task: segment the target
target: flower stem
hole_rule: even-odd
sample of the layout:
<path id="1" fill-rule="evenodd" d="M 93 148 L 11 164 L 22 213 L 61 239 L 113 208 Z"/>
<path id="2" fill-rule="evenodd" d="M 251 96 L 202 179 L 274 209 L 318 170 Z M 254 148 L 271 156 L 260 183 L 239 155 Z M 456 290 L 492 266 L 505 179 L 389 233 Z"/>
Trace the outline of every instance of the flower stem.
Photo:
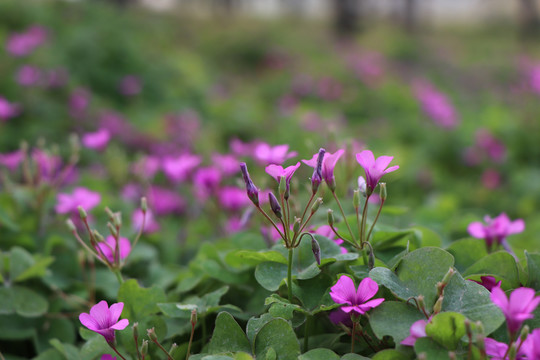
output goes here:
<path id="1" fill-rule="evenodd" d="M 160 342 L 156 340 L 152 340 L 167 356 L 168 360 L 174 360 L 173 358 L 165 348 L 163 348 L 163 346 L 159 343 Z"/>
<path id="2" fill-rule="evenodd" d="M 293 248 L 289 248 L 288 251 L 289 251 L 288 258 L 288 266 L 287 277 L 288 295 L 288 299 L 291 304 L 292 302 L 292 296 L 293 298 L 292 291 L 292 274 L 293 254 Z"/>
<path id="3" fill-rule="evenodd" d="M 121 271 L 119 269 L 115 269 L 114 271 L 113 269 L 114 274 L 115 274 L 120 285 L 122 285 L 124 282 L 123 278 L 121 274 Z"/>
<path id="4" fill-rule="evenodd" d="M 306 352 L 308 351 L 309 339 L 309 333 L 311 325 L 312 316 L 308 314 L 309 315 L 306 315 L 305 329 L 304 334 L 304 352 Z"/>
<path id="5" fill-rule="evenodd" d="M 122 355 L 116 348 L 113 343 L 108 343 L 111 348 L 115 351 L 118 356 L 120 356 L 121 359 L 125 360 L 127 359 L 123 356 Z"/>
<path id="6" fill-rule="evenodd" d="M 195 327 L 195 323 L 192 323 L 192 325 L 190 337 L 187 350 L 186 356 L 186 360 L 190 359 L 189 358 L 190 353 L 193 340 Z"/>
<path id="7" fill-rule="evenodd" d="M 367 236 L 366 239 L 366 241 L 369 241 L 369 239 L 376 223 L 377 222 L 381 212 L 382 208 L 384 204 L 384 200 L 381 200 L 381 203 L 379 209 L 375 218 L 371 226 Z"/>
<path id="8" fill-rule="evenodd" d="M 355 339 L 356 325 L 356 321 L 353 320 L 353 325 L 351 335 L 351 353 L 354 353 L 354 345 Z"/>
<path id="9" fill-rule="evenodd" d="M 362 249 L 364 244 L 364 242 L 367 240 L 364 238 L 365 234 L 365 230 L 367 218 L 367 212 L 370 195 L 367 195 L 366 198 L 362 214 L 362 218 L 360 238 L 360 242 Z"/>
<path id="10" fill-rule="evenodd" d="M 356 240 L 354 235 L 348 222 L 345 214 L 341 204 L 334 190 L 332 193 L 336 202 L 337 203 L 344 220 L 345 223 L 347 227 L 353 241 L 354 242 L 356 243 Z"/>

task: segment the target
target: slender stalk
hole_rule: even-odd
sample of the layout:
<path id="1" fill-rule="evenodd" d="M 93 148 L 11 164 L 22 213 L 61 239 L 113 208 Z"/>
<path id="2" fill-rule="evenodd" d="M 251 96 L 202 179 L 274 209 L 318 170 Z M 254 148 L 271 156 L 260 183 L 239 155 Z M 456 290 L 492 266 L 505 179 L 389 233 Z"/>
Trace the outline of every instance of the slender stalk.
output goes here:
<path id="1" fill-rule="evenodd" d="M 356 240 L 354 235 L 348 222 L 345 214 L 341 204 L 334 190 L 332 193 L 336 202 L 337 203 L 344 220 L 345 223 L 347 227 L 353 241 L 354 242 L 356 243 Z"/>
<path id="2" fill-rule="evenodd" d="M 285 239 L 285 236 L 277 226 L 275 223 L 268 215 L 260 206 L 256 206 L 256 207 L 266 218 L 274 227 L 278 232 L 283 239 Z M 286 229 L 283 230 L 286 231 Z"/>
<path id="3" fill-rule="evenodd" d="M 121 274 L 121 271 L 119 269 L 115 269 L 114 271 L 113 269 L 114 274 L 115 274 L 120 285 L 122 285 L 124 282 L 124 280 Z"/>
<path id="4" fill-rule="evenodd" d="M 82 240 L 77 231 L 73 231 L 72 233 L 80 244 L 91 254 L 93 255 L 100 261 L 104 264 L 108 266 L 109 266 L 109 264 L 103 260 L 95 250 L 93 250 Z"/>
<path id="5" fill-rule="evenodd" d="M 307 210 L 310 206 L 316 194 L 312 192 L 312 194 L 305 208 L 301 217 L 301 222 L 303 222 L 303 220 L 307 212 Z"/>
<path id="6" fill-rule="evenodd" d="M 109 343 L 109 346 L 115 351 L 118 356 L 120 356 L 121 359 L 126 360 L 127 360 L 116 348 L 113 344 Z"/>
<path id="7" fill-rule="evenodd" d="M 334 234 L 340 239 L 352 245 L 356 248 L 359 249 L 358 244 L 354 243 L 351 241 L 345 238 L 339 234 L 335 228 L 331 225 L 330 227 Z"/>
<path id="8" fill-rule="evenodd" d="M 360 238 L 361 248 L 363 248 L 365 240 L 364 235 L 365 235 L 365 231 L 367 216 L 367 212 L 370 195 L 367 195 L 366 198 L 362 214 L 362 218 L 361 229 Z"/>
<path id="9" fill-rule="evenodd" d="M 133 248 L 135 247 L 141 237 L 145 227 L 146 223 L 146 211 L 143 211 L 143 216 L 140 228 L 133 242 L 132 247 Z M 131 252 L 127 254 L 127 255 L 123 260 L 123 264 L 124 264 L 131 253 Z"/>
<path id="10" fill-rule="evenodd" d="M 370 237 L 376 223 L 377 222 L 381 212 L 382 208 L 384 204 L 384 200 L 382 200 L 378 211 L 376 216 L 371 226 L 367 236 L 366 239 L 366 241 L 369 241 Z"/>
<path id="11" fill-rule="evenodd" d="M 306 352 L 308 351 L 309 341 L 309 333 L 311 325 L 311 321 L 312 317 L 311 315 L 306 315 L 305 329 L 304 334 L 304 352 Z"/>
<path id="12" fill-rule="evenodd" d="M 354 353 L 354 345 L 355 339 L 356 325 L 356 321 L 353 321 L 353 324 L 351 336 L 351 353 Z"/>
<path id="13" fill-rule="evenodd" d="M 186 355 L 186 359 L 184 360 L 188 360 L 189 358 L 190 353 L 193 340 L 194 335 L 195 325 L 196 324 L 192 323 L 192 327 L 189 341 Z"/>
<path id="14" fill-rule="evenodd" d="M 293 254 L 293 248 L 289 248 L 288 251 L 289 251 L 288 258 L 288 268 L 287 277 L 288 295 L 288 299 L 291 304 L 292 302 L 292 297 L 293 299 L 292 290 L 292 274 Z"/>
<path id="15" fill-rule="evenodd" d="M 167 355 L 167 359 L 170 360 L 174 360 L 173 358 L 165 348 L 163 348 L 163 346 L 158 342 L 160 341 L 155 340 L 151 340 Z"/>

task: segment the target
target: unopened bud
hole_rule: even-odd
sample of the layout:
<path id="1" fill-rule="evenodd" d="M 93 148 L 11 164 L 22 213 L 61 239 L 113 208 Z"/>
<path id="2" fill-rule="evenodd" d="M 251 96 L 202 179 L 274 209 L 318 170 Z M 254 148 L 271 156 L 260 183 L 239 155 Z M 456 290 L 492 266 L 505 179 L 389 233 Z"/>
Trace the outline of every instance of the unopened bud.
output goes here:
<path id="1" fill-rule="evenodd" d="M 321 183 L 323 179 L 322 176 L 322 166 L 325 153 L 325 148 L 318 149 L 319 150 L 316 167 L 315 168 L 311 179 L 312 183 L 312 194 L 316 194 Z"/>
<path id="2" fill-rule="evenodd" d="M 135 322 L 132 326 L 133 334 L 134 338 L 137 338 L 139 334 L 138 331 L 138 322 Z"/>
<path id="3" fill-rule="evenodd" d="M 197 309 L 193 309 L 191 312 L 190 321 L 192 325 L 192 327 L 193 325 L 194 327 L 197 322 Z"/>
<path id="4" fill-rule="evenodd" d="M 175 343 L 174 342 L 171 346 L 170 351 L 169 349 L 169 354 L 173 355 L 172 354 L 174 350 L 175 351 L 178 347 L 179 346 Z"/>
<path id="5" fill-rule="evenodd" d="M 248 171 L 247 166 L 245 163 L 240 163 L 240 166 L 244 182 L 245 182 L 246 190 L 247 194 L 252 203 L 259 207 L 259 198 L 258 196 L 259 192 L 258 190 L 253 183 L 251 179 Z"/>
<path id="6" fill-rule="evenodd" d="M 143 212 L 143 213 L 147 211 L 148 206 L 147 205 L 147 201 L 146 197 L 142 197 L 141 200 L 141 209 Z"/>
<path id="7" fill-rule="evenodd" d="M 68 228 L 71 232 L 75 232 L 76 231 L 76 227 L 72 220 L 71 219 L 67 219 L 66 222 L 66 224 Z"/>
<path id="8" fill-rule="evenodd" d="M 312 251 L 316 260 L 317 264 L 320 265 L 321 263 L 321 250 L 319 244 L 315 238 L 313 236 L 312 238 Z"/>
<path id="9" fill-rule="evenodd" d="M 115 213 L 113 219 L 113 223 L 115 227 L 121 227 L 122 225 L 122 221 L 121 214 L 122 213 L 119 212 Z"/>
<path id="10" fill-rule="evenodd" d="M 444 297 L 445 296 L 440 296 L 436 302 L 433 308 L 434 315 L 440 313 L 442 309 L 442 305 Z"/>
<path id="11" fill-rule="evenodd" d="M 147 329 L 147 334 L 150 339 L 155 342 L 156 340 L 157 342 L 157 336 L 155 332 L 155 329 L 153 328 L 149 329 Z"/>
<path id="12" fill-rule="evenodd" d="M 420 308 L 419 310 L 425 311 L 426 307 L 424 297 L 423 295 L 418 295 L 416 299 L 418 303 L 419 308 Z"/>
<path id="13" fill-rule="evenodd" d="M 370 248 L 368 251 L 368 266 L 370 270 L 374 268 L 375 262 L 375 258 L 373 250 Z"/>
<path id="14" fill-rule="evenodd" d="M 105 211 L 107 214 L 110 220 L 110 221 L 114 221 L 115 214 L 114 213 L 109 207 L 105 207 Z"/>
<path id="15" fill-rule="evenodd" d="M 322 198 L 317 198 L 311 207 L 311 214 L 313 214 L 317 212 L 319 208 L 323 201 Z"/>
<path id="16" fill-rule="evenodd" d="M 88 216 L 87 213 L 82 206 L 79 205 L 77 208 L 78 211 L 81 218 L 81 219 L 85 220 Z"/>
<path id="17" fill-rule="evenodd" d="M 525 325 L 522 330 L 520 334 L 520 336 L 521 342 L 525 341 L 529 333 L 530 329 L 528 325 Z"/>
<path id="18" fill-rule="evenodd" d="M 271 192 L 270 191 L 268 195 L 269 197 L 269 201 L 271 209 L 277 218 L 281 219 L 282 217 L 281 206 L 280 206 L 278 201 L 274 194 Z"/>
<path id="19" fill-rule="evenodd" d="M 449 268 L 448 272 L 445 275 L 442 280 L 442 283 L 446 286 L 449 282 L 452 277 L 455 273 L 456 272 L 453 268 Z"/>
<path id="20" fill-rule="evenodd" d="M 464 321 L 464 323 L 467 335 L 470 337 L 472 336 L 472 324 L 470 320 L 466 318 Z"/>
<path id="21" fill-rule="evenodd" d="M 475 323 L 477 332 L 481 334 L 484 334 L 484 329 L 483 325 L 481 321 L 478 321 Z"/>
<path id="22" fill-rule="evenodd" d="M 331 225 L 331 228 L 334 224 L 334 217 L 333 212 L 330 208 L 327 213 L 327 220 L 330 227 Z"/>
<path id="23" fill-rule="evenodd" d="M 380 192 L 380 198 L 383 203 L 387 198 L 387 190 L 386 183 L 384 182 L 380 183 L 379 182 Z"/>
<path id="24" fill-rule="evenodd" d="M 295 218 L 293 226 L 293 230 L 295 234 L 299 232 L 300 231 L 301 223 L 301 219 L 296 217 Z"/>
<path id="25" fill-rule="evenodd" d="M 485 352 L 485 335 L 480 333 L 476 335 L 476 344 L 480 351 L 483 353 Z"/>
<path id="26" fill-rule="evenodd" d="M 103 236 L 96 230 L 95 229 L 92 231 L 92 235 L 93 234 L 97 241 L 98 242 L 104 242 L 105 240 Z"/>
<path id="27" fill-rule="evenodd" d="M 143 357 L 147 355 L 148 351 L 148 340 L 144 340 L 142 341 L 141 350 L 141 354 Z"/>
<path id="28" fill-rule="evenodd" d="M 516 359 L 517 351 L 517 347 L 515 341 L 511 346 L 508 352 L 508 359 Z"/>
<path id="29" fill-rule="evenodd" d="M 108 221 L 107 226 L 108 227 L 110 234 L 114 237 L 118 236 L 117 235 L 117 232 L 115 227 L 109 222 Z"/>
<path id="30" fill-rule="evenodd" d="M 357 190 L 354 190 L 353 195 L 353 205 L 355 209 L 358 209 L 360 206 L 360 192 L 357 188 Z"/>

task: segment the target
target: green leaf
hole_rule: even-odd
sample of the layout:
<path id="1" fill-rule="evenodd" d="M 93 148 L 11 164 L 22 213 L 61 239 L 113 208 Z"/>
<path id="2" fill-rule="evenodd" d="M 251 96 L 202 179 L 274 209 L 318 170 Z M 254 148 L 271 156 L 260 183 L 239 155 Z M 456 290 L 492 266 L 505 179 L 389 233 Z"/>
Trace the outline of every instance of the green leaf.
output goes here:
<path id="1" fill-rule="evenodd" d="M 214 354 L 226 352 L 238 352 L 240 351 L 250 353 L 251 351 L 251 347 L 249 341 L 241 328 L 233 317 L 228 312 L 221 312 L 217 316 L 213 335 L 209 345 L 209 353 Z"/>
<path id="2" fill-rule="evenodd" d="M 411 228 L 421 240 L 421 246 L 424 247 L 432 246 L 437 247 L 441 247 L 442 243 L 442 239 L 440 235 L 436 232 L 426 227 L 420 226 L 416 226 Z"/>
<path id="3" fill-rule="evenodd" d="M 25 271 L 29 268 L 36 262 L 30 253 L 24 249 L 20 247 L 13 247 L 10 251 L 10 279 L 12 280 L 16 279 Z"/>
<path id="4" fill-rule="evenodd" d="M 356 354 L 350 353 L 348 354 L 347 354 L 342 357 L 341 356 L 341 360 L 369 360 L 369 358 Z"/>
<path id="5" fill-rule="evenodd" d="M 13 288 L 0 287 L 0 315 L 7 315 L 12 314 L 15 312 L 15 308 L 14 295 Z"/>
<path id="6" fill-rule="evenodd" d="M 340 358 L 337 354 L 332 351 L 328 349 L 322 348 L 318 348 L 320 349 L 314 349 L 307 352 L 303 354 L 298 357 L 298 360 L 339 360 Z"/>
<path id="7" fill-rule="evenodd" d="M 256 358 L 265 356 L 269 348 L 273 348 L 277 355 L 277 358 L 281 360 L 296 360 L 300 354 L 300 347 L 294 331 L 287 321 L 280 319 L 273 319 L 262 327 L 255 337 L 254 346 Z"/>
<path id="8" fill-rule="evenodd" d="M 406 230 L 392 231 L 379 231 L 375 232 L 371 241 L 375 251 L 380 250 L 384 250 L 395 246 L 399 244 L 405 246 L 407 243 L 409 239 L 414 246 L 416 248 L 420 246 L 420 242 L 416 240 L 415 236 L 415 231 L 411 229 Z"/>
<path id="9" fill-rule="evenodd" d="M 432 339 L 428 337 L 424 337 L 416 340 L 414 347 L 416 354 L 424 353 L 426 355 L 426 359 L 449 360 L 448 350 L 444 348 Z"/>
<path id="10" fill-rule="evenodd" d="M 536 291 L 540 291 L 540 254 L 536 253 L 529 253 L 525 251 L 527 261 L 528 277 L 527 286 L 532 288 L 536 290 Z"/>
<path id="11" fill-rule="evenodd" d="M 471 281 L 464 280 L 460 274 L 456 273 L 445 288 L 444 293 L 444 298 L 442 306 L 443 311 L 450 311 L 460 313 L 474 322 L 481 321 L 484 327 L 486 335 L 496 330 L 504 321 L 504 316 L 500 310 L 491 300 L 489 291 L 483 286 Z"/>
<path id="12" fill-rule="evenodd" d="M 408 359 L 408 357 L 402 353 L 396 350 L 391 349 L 387 349 L 376 353 L 372 360 L 404 360 Z M 428 357 L 428 359 L 432 359 L 430 358 Z"/>
<path id="13" fill-rule="evenodd" d="M 293 312 L 295 311 L 307 314 L 307 312 L 298 305 L 289 303 L 289 301 L 280 297 L 273 293 L 270 297 L 266 298 L 265 305 L 271 305 L 269 312 L 273 317 L 279 317 L 283 318 L 290 321 L 293 317 Z"/>
<path id="14" fill-rule="evenodd" d="M 47 301 L 43 296 L 36 292 L 32 290 L 25 287 L 19 286 L 13 286 L 13 297 L 15 308 L 15 312 L 20 315 L 24 317 L 37 317 L 42 315 L 46 313 L 49 305 Z"/>
<path id="15" fill-rule="evenodd" d="M 0 315 L 0 339 L 5 340 L 19 340 L 31 338 L 35 336 L 36 330 L 39 325 L 36 319 L 22 317 L 18 315 Z"/>
<path id="16" fill-rule="evenodd" d="M 280 263 L 287 264 L 287 260 L 280 252 L 276 251 L 258 251 L 242 250 L 238 250 L 227 254 L 226 258 L 226 262 L 232 266 L 239 267 L 242 265 L 247 265 L 254 266 L 260 263 L 268 261 Z"/>
<path id="17" fill-rule="evenodd" d="M 130 279 L 123 283 L 119 289 L 117 298 L 119 302 L 124 302 L 123 317 L 133 321 L 136 320 L 141 319 L 147 315 L 153 314 L 159 312 L 160 309 L 158 308 L 157 303 L 162 303 L 166 301 L 166 297 L 162 289 L 156 286 L 149 288 L 144 288 L 140 287 L 135 279 Z"/>
<path id="18" fill-rule="evenodd" d="M 34 264 L 25 270 L 16 277 L 13 281 L 18 282 L 24 281 L 31 278 L 37 277 L 41 277 L 45 276 L 47 268 L 54 260 L 54 257 L 44 257 L 38 256 L 35 260 Z"/>
<path id="19" fill-rule="evenodd" d="M 449 350 L 456 350 L 461 338 L 465 335 L 466 331 L 464 322 L 466 317 L 459 313 L 453 312 L 443 312 L 434 316 L 426 326 L 426 334 L 442 346 Z"/>
<path id="20" fill-rule="evenodd" d="M 375 335 L 381 340 L 386 335 L 392 336 L 396 344 L 402 343 L 400 342 L 410 335 L 410 328 L 412 324 L 418 320 L 425 319 L 425 316 L 415 307 L 404 302 L 388 301 L 384 301 L 381 305 L 370 311 L 370 324 Z"/>
<path id="21" fill-rule="evenodd" d="M 396 270 L 397 275 L 388 269 L 379 267 L 373 269 L 368 275 L 379 284 L 385 286 L 399 298 L 405 300 L 413 296 L 424 295 L 426 306 L 431 309 L 436 300 L 436 283 L 440 281 L 448 271 L 453 264 L 453 257 L 447 252 L 439 248 L 433 247 L 425 247 L 416 250 L 403 257 Z"/>
<path id="22" fill-rule="evenodd" d="M 494 275 L 508 283 L 507 287 L 514 288 L 519 287 L 520 283 L 518 270 L 516 262 L 512 255 L 505 251 L 500 251 L 498 252 L 492 253 L 480 259 L 466 270 L 463 274 L 465 277 L 473 275 Z"/>
<path id="23" fill-rule="evenodd" d="M 274 318 L 271 314 L 267 313 L 266 313 L 258 317 L 253 317 L 249 319 L 246 328 L 246 333 L 247 337 L 251 343 L 253 343 L 256 335 L 264 325 L 273 320 L 274 320 Z"/>
<path id="24" fill-rule="evenodd" d="M 458 271 L 463 272 L 475 263 L 487 255 L 486 245 L 484 241 L 477 239 L 470 238 L 466 238 L 453 242 L 446 250 L 455 257 L 455 266 Z"/>
<path id="25" fill-rule="evenodd" d="M 321 252 L 321 266 L 322 266 L 338 261 L 351 261 L 357 259 L 359 256 L 359 254 L 355 252 L 342 253 L 341 247 L 334 241 L 326 237 L 319 235 L 313 235 L 319 244 Z M 308 243 L 309 238 L 306 235 L 301 241 Z"/>
<path id="26" fill-rule="evenodd" d="M 17 232 L 21 229 L 20 228 L 11 218 L 5 210 L 1 207 L 0 208 L 0 229 L 5 228 L 13 232 Z"/>
<path id="27" fill-rule="evenodd" d="M 58 339 L 51 339 L 50 343 L 64 358 L 66 360 L 76 359 L 79 358 L 79 353 L 78 349 L 74 346 L 70 344 L 65 344 L 61 343 Z"/>

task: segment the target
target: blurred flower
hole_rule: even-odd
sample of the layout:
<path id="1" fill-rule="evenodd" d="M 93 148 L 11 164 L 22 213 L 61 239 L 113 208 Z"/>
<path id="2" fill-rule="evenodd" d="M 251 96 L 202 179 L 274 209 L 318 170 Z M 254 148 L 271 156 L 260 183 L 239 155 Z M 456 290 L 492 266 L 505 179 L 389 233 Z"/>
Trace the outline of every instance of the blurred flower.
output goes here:
<path id="1" fill-rule="evenodd" d="M 68 79 L 68 73 L 66 69 L 62 68 L 57 68 L 59 69 L 49 69 L 45 75 L 45 81 L 47 86 L 51 88 L 56 88 L 64 86 L 67 83 Z"/>
<path id="2" fill-rule="evenodd" d="M 179 113 L 166 115 L 165 120 L 165 125 L 167 133 L 172 140 L 182 148 L 188 148 L 193 142 L 199 133 L 201 125 L 201 121 L 197 112 L 188 108 Z"/>
<path id="3" fill-rule="evenodd" d="M 145 216 L 141 209 L 136 209 L 132 215 L 132 227 L 135 231 L 139 232 L 143 222 L 143 216 L 145 220 L 143 232 L 147 234 L 154 233 L 160 230 L 160 225 L 155 219 L 153 213 L 151 209 L 147 209 Z"/>
<path id="4" fill-rule="evenodd" d="M 318 81 L 317 86 L 317 93 L 320 98 L 330 101 L 339 99 L 343 92 L 343 86 L 336 80 L 332 78 L 328 77 L 324 77 Z"/>
<path id="5" fill-rule="evenodd" d="M 212 161 L 213 165 L 219 169 L 222 173 L 222 174 L 226 176 L 230 176 L 236 174 L 240 171 L 240 161 L 234 155 L 230 154 L 222 154 L 214 153 L 212 156 Z"/>
<path id="6" fill-rule="evenodd" d="M 41 84 L 43 74 L 42 73 L 41 69 L 34 66 L 28 65 L 23 65 L 17 72 L 16 76 L 16 80 L 19 85 L 24 86 L 36 86 Z"/>
<path id="7" fill-rule="evenodd" d="M 230 141 L 229 146 L 233 154 L 239 156 L 249 156 L 253 153 L 256 146 L 260 144 L 260 142 L 256 142 L 256 141 L 248 143 L 246 143 L 239 139 L 235 138 Z"/>
<path id="8" fill-rule="evenodd" d="M 44 27 L 35 25 L 29 28 L 24 32 L 12 34 L 7 40 L 6 45 L 6 49 L 11 55 L 16 57 L 20 57 L 28 55 L 45 42 L 47 37 L 47 31 Z"/>
<path id="9" fill-rule="evenodd" d="M 90 308 L 90 314 L 86 313 L 82 313 L 79 315 L 79 319 L 82 324 L 89 329 L 102 335 L 108 343 L 112 343 L 115 338 L 115 330 L 123 330 L 129 325 L 129 321 L 126 319 L 119 320 L 121 314 L 124 306 L 123 302 L 112 304 L 109 309 L 107 301 L 102 301 Z"/>
<path id="10" fill-rule="evenodd" d="M 228 217 L 224 230 L 226 234 L 232 234 L 236 233 L 240 231 L 245 227 L 245 223 L 243 222 L 241 218 L 232 216 L 234 217 Z"/>
<path id="11" fill-rule="evenodd" d="M 103 354 L 100 360 L 115 360 L 118 358 L 111 356 L 113 355 L 108 354 L 104 354 L 104 356 Z"/>
<path id="12" fill-rule="evenodd" d="M 96 249 L 100 255 L 104 256 L 111 264 L 115 263 L 116 254 L 116 248 L 117 242 L 116 238 L 111 235 L 108 235 L 104 242 L 99 242 Z M 120 236 L 118 244 L 118 260 L 121 261 L 125 259 L 130 253 L 132 249 L 130 241 L 126 238 Z"/>
<path id="13" fill-rule="evenodd" d="M 162 162 L 162 168 L 165 174 L 171 181 L 176 182 L 181 182 L 186 180 L 191 173 L 201 162 L 200 156 L 186 153 L 176 157 L 165 157 Z"/>
<path id="14" fill-rule="evenodd" d="M 525 354 L 529 360 L 532 359 L 540 359 L 540 329 L 537 328 L 532 331 L 524 342 L 521 348 L 521 352 Z"/>
<path id="15" fill-rule="evenodd" d="M 84 134 L 81 140 L 83 145 L 88 148 L 93 149 L 100 151 L 104 150 L 107 146 L 110 140 L 111 136 L 107 129 L 99 129 L 98 131 Z"/>
<path id="16" fill-rule="evenodd" d="M 59 174 L 62 167 L 62 161 L 60 157 L 39 149 L 34 149 L 32 153 L 32 159 L 36 164 L 39 171 L 39 176 L 42 180 L 49 181 L 53 181 Z"/>
<path id="17" fill-rule="evenodd" d="M 231 211 L 239 211 L 250 203 L 249 199 L 246 196 L 245 191 L 239 188 L 231 186 L 227 186 L 222 188 L 218 192 L 218 200 L 221 206 L 225 209 Z"/>
<path id="18" fill-rule="evenodd" d="M 18 115 L 20 109 L 18 105 L 14 103 L 11 103 L 6 99 L 0 96 L 0 121 L 4 121 L 9 119 Z"/>
<path id="19" fill-rule="evenodd" d="M 488 189 L 495 189 L 500 186 L 501 180 L 501 178 L 500 174 L 497 170 L 491 169 L 486 169 L 482 174 L 481 180 L 484 187 Z"/>
<path id="20" fill-rule="evenodd" d="M 216 191 L 221 179 L 221 172 L 217 168 L 213 167 L 204 167 L 198 169 L 195 173 L 193 177 L 193 182 L 195 189 L 195 194 L 199 200 L 204 201 Z"/>
<path id="21" fill-rule="evenodd" d="M 506 148 L 504 144 L 496 138 L 486 129 L 479 129 L 476 133 L 476 148 L 483 152 L 493 161 L 497 163 L 503 162 L 506 156 Z"/>
<path id="22" fill-rule="evenodd" d="M 300 167 L 301 163 L 297 162 L 296 164 L 285 168 L 279 165 L 273 165 L 275 164 L 268 165 L 265 169 L 266 173 L 275 178 L 279 185 L 282 177 L 284 177 L 286 182 L 286 189 L 289 190 L 290 186 L 290 182 L 295 171 Z"/>
<path id="23" fill-rule="evenodd" d="M 490 338 L 485 338 L 484 341 L 485 347 L 485 351 L 491 360 L 509 360 L 508 345 Z M 525 359 L 523 349 L 520 347 L 516 355 L 516 359 Z M 527 358 L 530 359 L 536 359 L 534 358 Z"/>
<path id="24" fill-rule="evenodd" d="M 139 94 L 142 90 L 142 84 L 140 78 L 134 75 L 125 75 L 121 80 L 119 86 L 120 93 L 126 96 L 133 96 Z"/>
<path id="25" fill-rule="evenodd" d="M 322 170 L 322 176 L 325 181 L 330 187 L 335 186 L 335 182 L 334 171 L 335 166 L 340 157 L 344 154 L 345 150 L 341 149 L 333 153 L 326 152 L 323 157 Z M 313 157 L 309 160 L 302 160 L 305 164 L 313 168 L 317 166 L 318 153 L 313 155 Z"/>
<path id="26" fill-rule="evenodd" d="M 175 191 L 160 187 L 156 186 L 151 186 L 149 190 L 148 197 L 149 206 L 154 210 L 155 214 L 159 216 L 163 215 L 172 214 L 176 214 L 180 213 L 184 211 L 186 206 L 185 200 Z"/>
<path id="27" fill-rule="evenodd" d="M 89 211 L 95 207 L 100 203 L 101 199 L 101 195 L 97 192 L 90 191 L 86 188 L 82 187 L 76 187 L 71 194 L 67 193 L 61 193 L 57 194 L 57 203 L 55 207 L 56 212 L 60 214 L 64 214 L 68 213 L 77 212 L 78 206 L 82 206 L 86 211 Z"/>
<path id="28" fill-rule="evenodd" d="M 264 165 L 274 164 L 281 165 L 284 161 L 297 155 L 297 152 L 288 152 L 289 148 L 289 145 L 283 144 L 284 145 L 271 146 L 266 143 L 260 143 L 255 147 L 254 152 L 254 158 L 259 164 Z"/>
<path id="29" fill-rule="evenodd" d="M 371 194 L 384 174 L 392 172 L 400 168 L 398 165 L 387 168 L 393 158 L 392 156 L 381 156 L 376 159 L 373 154 L 370 150 L 365 150 L 355 156 L 358 162 L 364 169 L 366 177 L 366 186 L 368 194 Z"/>
<path id="30" fill-rule="evenodd" d="M 512 222 L 505 213 L 501 213 L 500 215 L 493 219 L 488 216 L 483 217 L 485 224 L 478 222 L 469 223 L 468 230 L 469 234 L 474 237 L 485 240 L 488 248 L 492 246 L 493 243 L 502 244 L 508 235 L 519 233 L 524 231 L 525 225 L 524 221 L 522 219 L 518 219 Z"/>
<path id="31" fill-rule="evenodd" d="M 90 102 L 90 94 L 87 90 L 82 88 L 78 88 L 71 93 L 69 100 L 69 113 L 72 117 L 76 118 L 80 118 L 85 114 Z"/>
<path id="32" fill-rule="evenodd" d="M 312 77 L 308 75 L 304 74 L 300 74 L 295 76 L 292 80 L 291 89 L 294 94 L 298 96 L 306 96 L 312 93 L 313 89 L 315 85 Z"/>
<path id="33" fill-rule="evenodd" d="M 501 281 L 497 282 L 495 277 L 491 276 L 481 276 L 481 281 L 478 281 L 469 279 L 467 280 L 475 282 L 483 286 L 489 291 L 491 292 L 493 288 L 502 286 L 501 285 Z"/>
<path id="34" fill-rule="evenodd" d="M 148 155 L 144 156 L 134 163 L 132 167 L 132 172 L 140 177 L 144 179 L 152 179 L 159 170 L 161 166 L 161 159 L 155 156 Z"/>
<path id="35" fill-rule="evenodd" d="M 367 85 L 375 85 L 380 81 L 384 74 L 383 66 L 385 61 L 383 55 L 377 52 L 367 52 L 363 54 L 353 54 L 348 56 L 347 61 L 350 67 L 359 79 Z"/>
<path id="36" fill-rule="evenodd" d="M 428 321 L 424 319 L 422 319 L 413 323 L 410 328 L 410 335 L 406 338 L 400 343 L 401 345 L 410 346 L 414 346 L 415 343 L 418 338 L 424 337 L 428 336 L 426 334 L 425 328 L 428 323 Z"/>
<path id="37" fill-rule="evenodd" d="M 378 284 L 370 278 L 366 278 L 361 281 L 357 291 L 353 281 L 349 276 L 342 275 L 334 286 L 331 287 L 330 295 L 334 302 L 347 305 L 340 308 L 345 312 L 349 313 L 353 311 L 361 315 L 381 304 L 385 298 L 381 298 L 370 300 L 378 291 Z"/>
<path id="38" fill-rule="evenodd" d="M 352 322 L 350 314 L 346 313 L 340 308 L 338 308 L 330 313 L 329 316 L 330 321 L 336 325 L 342 324 L 347 327 L 352 328 L 353 325 Z"/>
<path id="39" fill-rule="evenodd" d="M 16 171 L 16 170 L 21 162 L 22 162 L 24 158 L 24 153 L 20 150 L 15 151 L 10 153 L 0 154 L 0 165 L 4 166 L 10 170 L 12 172 Z"/>
<path id="40" fill-rule="evenodd" d="M 317 228 L 314 232 L 314 233 L 328 238 L 329 239 L 333 241 L 338 245 L 340 245 L 344 243 L 343 239 L 336 238 L 336 236 L 332 229 L 329 225 L 322 225 Z M 341 246 L 340 247 L 341 253 L 348 253 L 347 249 Z"/>
<path id="41" fill-rule="evenodd" d="M 535 290 L 530 288 L 521 287 L 516 289 L 510 294 L 510 298 L 508 299 L 504 291 L 499 287 L 494 287 L 491 292 L 491 299 L 493 303 L 501 309 L 506 319 L 508 329 L 511 334 L 516 334 L 525 320 L 530 319 L 534 317 L 533 312 L 540 303 L 540 296 L 535 296 Z"/>
<path id="42" fill-rule="evenodd" d="M 413 85 L 415 94 L 421 105 L 422 109 L 428 117 L 432 119 L 436 125 L 446 129 L 451 129 L 458 125 L 458 117 L 453 106 L 446 95 L 436 90 L 431 84 L 424 82 L 417 82 Z"/>
<path id="43" fill-rule="evenodd" d="M 277 104 L 280 115 L 287 116 L 291 115 L 297 106 L 299 102 L 297 98 L 292 94 L 286 94 L 284 95 L 278 99 L 278 104 Z"/>

